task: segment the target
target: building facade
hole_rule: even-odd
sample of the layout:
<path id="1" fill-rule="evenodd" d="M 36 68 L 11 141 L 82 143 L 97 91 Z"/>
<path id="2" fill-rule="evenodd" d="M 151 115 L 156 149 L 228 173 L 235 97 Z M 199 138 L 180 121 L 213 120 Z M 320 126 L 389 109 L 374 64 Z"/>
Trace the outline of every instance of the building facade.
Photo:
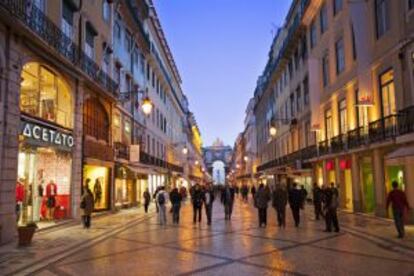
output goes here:
<path id="1" fill-rule="evenodd" d="M 397 181 L 406 193 L 410 204 L 414 204 L 414 186 L 410 185 L 414 180 L 410 169 L 413 165 L 413 107 L 414 89 L 413 26 L 414 14 L 412 1 L 393 1 L 381 0 L 359 1 L 326 0 L 322 1 L 294 1 L 286 20 L 286 24 L 275 39 L 271 49 L 277 49 L 269 58 L 269 65 L 274 60 L 278 61 L 271 70 L 267 69 L 260 79 L 256 95 L 257 101 L 256 111 L 258 138 L 258 156 L 261 163 L 258 169 L 262 174 L 284 174 L 293 181 L 308 184 L 307 176 L 298 178 L 299 172 L 311 177 L 309 181 L 324 185 L 332 183 L 338 186 L 341 194 L 341 207 L 351 211 L 369 213 L 384 217 L 391 216 L 385 211 L 386 195 L 391 189 L 391 181 Z M 276 150 L 266 149 L 272 142 L 266 143 L 266 134 L 275 122 L 266 125 L 270 108 L 264 108 L 272 101 L 278 102 L 278 96 L 266 96 L 273 82 L 270 76 L 279 74 L 283 76 L 283 64 L 290 66 L 289 58 L 273 59 L 291 51 L 295 57 L 295 46 L 277 48 L 277 45 L 303 45 L 306 55 L 299 49 L 299 56 L 303 56 L 303 72 L 295 75 L 300 79 L 295 84 L 295 77 L 289 81 L 290 96 L 284 102 L 301 102 L 303 115 L 297 114 L 295 121 L 285 126 L 287 140 L 283 141 L 283 126 L 276 124 L 277 134 L 270 141 L 276 140 L 280 133 L 281 145 L 276 146 Z M 283 101 L 274 108 L 275 118 L 288 119 L 286 115 L 298 113 L 299 106 L 292 104 L 283 107 Z M 291 94 L 302 79 L 300 97 Z M 298 21 L 296 29 L 288 26 L 294 21 Z M 298 35 L 306 38 L 303 43 L 298 42 Z M 284 30 L 290 35 L 283 37 Z M 289 177 L 290 172 L 294 173 L 295 177 Z M 296 126 L 302 122 L 302 129 Z"/>
<path id="2" fill-rule="evenodd" d="M 16 231 L 15 226 L 35 222 L 44 227 L 65 219 L 78 218 L 81 194 L 87 186 L 94 194 L 96 211 L 112 210 L 139 205 L 143 190 L 149 187 L 152 192 L 159 185 L 172 185 L 174 174 L 187 179 L 183 169 L 185 161 L 181 148 L 188 143 L 186 124 L 189 114 L 188 103 L 181 89 L 181 81 L 152 2 L 142 0 L 94 1 L 61 0 L 11 1 L 0 1 L 1 24 L 0 41 L 0 64 L 2 73 L 0 99 L 0 215 L 1 243 L 12 240 Z M 143 112 L 142 103 L 149 98 L 152 104 L 152 112 L 147 115 Z"/>

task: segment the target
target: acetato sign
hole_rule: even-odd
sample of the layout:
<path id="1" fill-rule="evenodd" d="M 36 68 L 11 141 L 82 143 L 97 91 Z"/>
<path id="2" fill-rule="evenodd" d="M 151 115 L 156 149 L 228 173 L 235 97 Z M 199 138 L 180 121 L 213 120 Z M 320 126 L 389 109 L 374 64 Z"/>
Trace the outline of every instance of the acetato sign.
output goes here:
<path id="1" fill-rule="evenodd" d="M 48 144 L 69 148 L 72 148 L 74 145 L 74 140 L 72 135 L 58 130 L 28 122 L 23 122 L 22 130 L 22 134 L 24 137 Z"/>

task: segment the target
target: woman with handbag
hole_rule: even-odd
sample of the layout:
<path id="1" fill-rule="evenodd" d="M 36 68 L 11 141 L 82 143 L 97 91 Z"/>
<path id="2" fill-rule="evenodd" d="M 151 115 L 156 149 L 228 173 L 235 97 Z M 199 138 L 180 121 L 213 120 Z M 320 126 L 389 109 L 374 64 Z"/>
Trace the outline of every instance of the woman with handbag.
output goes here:
<path id="1" fill-rule="evenodd" d="M 89 229 L 91 225 L 91 215 L 94 209 L 94 199 L 93 195 L 91 191 L 87 186 L 81 200 L 81 202 L 80 207 L 82 211 L 82 223 L 84 227 L 84 228 Z"/>

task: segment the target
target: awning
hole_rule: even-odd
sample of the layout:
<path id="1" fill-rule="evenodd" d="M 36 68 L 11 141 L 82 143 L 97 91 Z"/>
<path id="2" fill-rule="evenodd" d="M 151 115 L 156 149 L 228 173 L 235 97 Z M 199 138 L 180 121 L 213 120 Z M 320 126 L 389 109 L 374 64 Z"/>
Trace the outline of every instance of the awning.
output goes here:
<path id="1" fill-rule="evenodd" d="M 385 158 L 387 160 L 400 158 L 409 156 L 413 156 L 414 158 L 414 146 L 405 147 L 403 146 L 386 155 Z"/>

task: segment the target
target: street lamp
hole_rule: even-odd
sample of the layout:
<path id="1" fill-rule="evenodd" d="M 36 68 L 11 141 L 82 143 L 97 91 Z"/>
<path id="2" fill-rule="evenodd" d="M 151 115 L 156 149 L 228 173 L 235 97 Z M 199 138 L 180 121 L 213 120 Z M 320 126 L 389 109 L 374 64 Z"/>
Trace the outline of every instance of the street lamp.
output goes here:
<path id="1" fill-rule="evenodd" d="M 147 115 L 151 114 L 153 108 L 153 104 L 149 97 L 147 95 L 143 100 L 141 106 L 142 109 L 144 114 Z"/>
<path id="2" fill-rule="evenodd" d="M 276 122 L 279 121 L 283 124 L 287 124 L 292 121 L 291 120 L 287 118 L 272 118 L 270 121 L 269 133 L 271 137 L 275 137 L 277 133 L 277 131 Z"/>
<path id="3" fill-rule="evenodd" d="M 187 146 L 184 146 L 183 150 L 182 148 L 182 152 L 185 156 L 186 155 L 188 154 L 188 150 Z"/>
<path id="4" fill-rule="evenodd" d="M 272 137 L 275 137 L 277 133 L 277 128 L 275 126 L 271 126 L 269 129 L 269 132 Z"/>
<path id="5" fill-rule="evenodd" d="M 197 160 L 194 162 L 197 167 L 199 165 L 199 161 Z"/>
<path id="6" fill-rule="evenodd" d="M 244 156 L 244 161 L 247 162 L 249 161 L 249 157 L 248 156 Z"/>

